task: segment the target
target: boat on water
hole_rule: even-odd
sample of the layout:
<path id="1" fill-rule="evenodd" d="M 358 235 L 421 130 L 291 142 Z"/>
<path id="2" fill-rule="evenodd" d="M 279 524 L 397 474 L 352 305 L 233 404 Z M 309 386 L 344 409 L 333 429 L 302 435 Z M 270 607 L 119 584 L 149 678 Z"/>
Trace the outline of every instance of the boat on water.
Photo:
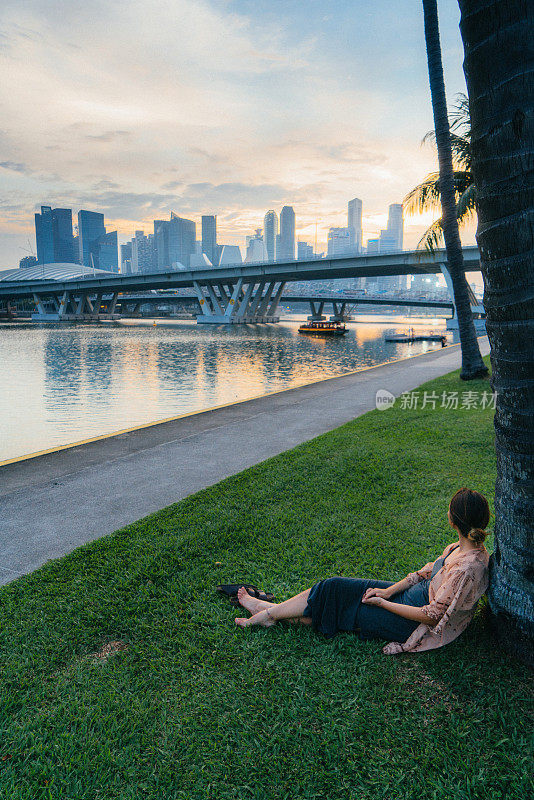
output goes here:
<path id="1" fill-rule="evenodd" d="M 446 335 L 440 332 L 432 332 L 424 334 L 415 334 L 414 329 L 410 328 L 408 331 L 402 334 L 385 334 L 385 341 L 390 342 L 394 342 L 411 343 L 421 341 L 437 341 L 441 342 L 442 346 L 446 346 L 447 342 Z"/>
<path id="2" fill-rule="evenodd" d="M 301 334 L 320 336 L 343 336 L 346 332 L 346 326 L 340 322 L 322 321 L 311 321 L 301 325 L 297 331 Z"/>

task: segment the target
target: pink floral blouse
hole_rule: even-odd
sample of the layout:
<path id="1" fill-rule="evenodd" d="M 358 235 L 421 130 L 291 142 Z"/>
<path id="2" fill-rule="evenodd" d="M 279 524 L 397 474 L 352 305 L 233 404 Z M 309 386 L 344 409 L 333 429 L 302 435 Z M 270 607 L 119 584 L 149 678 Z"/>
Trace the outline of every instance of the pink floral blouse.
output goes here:
<path id="1" fill-rule="evenodd" d="M 438 648 L 454 640 L 467 628 L 473 617 L 479 600 L 486 591 L 489 584 L 489 554 L 482 544 L 479 548 L 462 553 L 453 561 L 447 561 L 431 580 L 429 586 L 429 603 L 420 609 L 438 623 L 433 627 L 423 623 L 419 625 L 404 643 L 390 642 L 383 649 L 383 653 L 390 655 L 405 652 L 414 652 Z M 417 571 L 409 574 L 405 577 L 410 586 L 430 578 L 434 562 L 430 562 Z M 443 557 L 447 556 L 456 543 L 450 543 L 443 552 Z"/>

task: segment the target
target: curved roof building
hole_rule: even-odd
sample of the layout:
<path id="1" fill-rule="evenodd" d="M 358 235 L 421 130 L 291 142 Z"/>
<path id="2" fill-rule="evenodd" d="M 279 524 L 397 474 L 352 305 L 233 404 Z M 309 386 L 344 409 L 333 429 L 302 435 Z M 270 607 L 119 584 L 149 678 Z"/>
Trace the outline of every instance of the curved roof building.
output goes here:
<path id="1" fill-rule="evenodd" d="M 49 280 L 56 280 L 63 281 L 89 277 L 94 275 L 111 276 L 118 276 L 115 272 L 105 270 L 89 268 L 83 265 L 72 263 L 52 263 L 48 264 L 41 264 L 26 268 L 20 268 L 0 271 L 0 281 Z"/>

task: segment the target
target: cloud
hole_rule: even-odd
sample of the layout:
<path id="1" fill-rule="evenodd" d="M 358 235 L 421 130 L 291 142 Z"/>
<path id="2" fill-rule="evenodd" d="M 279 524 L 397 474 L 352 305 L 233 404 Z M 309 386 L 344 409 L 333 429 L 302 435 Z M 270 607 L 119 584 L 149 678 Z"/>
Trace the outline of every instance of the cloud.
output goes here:
<path id="1" fill-rule="evenodd" d="M 278 184 L 261 184 L 236 182 L 222 183 L 216 185 L 208 182 L 188 184 L 182 192 L 182 198 L 191 209 L 204 206 L 216 208 L 224 207 L 229 208 L 260 208 L 279 203 L 287 194 L 288 188 Z"/>
<path id="2" fill-rule="evenodd" d="M 131 136 L 131 132 L 123 130 L 117 130 L 113 131 L 108 131 L 101 133 L 97 135 L 93 134 L 86 134 L 86 139 L 93 141 L 108 143 L 123 139 L 123 138 Z"/>
<path id="3" fill-rule="evenodd" d="M 102 179 L 93 185 L 92 189 L 96 192 L 103 190 L 112 189 L 120 189 L 120 184 L 106 179 Z"/>
<path id="4" fill-rule="evenodd" d="M 359 164 L 376 165 L 385 163 L 387 157 L 385 153 L 379 151 L 375 144 L 374 148 L 371 144 L 360 145 L 349 142 L 336 143 L 320 142 L 312 142 L 305 140 L 288 140 L 276 144 L 275 148 L 280 152 L 284 152 L 287 156 L 291 156 L 300 160 L 309 159 L 316 159 L 325 162 L 331 161 L 337 164 Z"/>
<path id="5" fill-rule="evenodd" d="M 388 14 L 389 0 L 348 4 L 335 1 L 326 21 L 322 3 L 275 3 L 222 0 L 131 0 L 127 3 L 87 0 L 82 4 L 53 0 L 3 0 L 0 10 L 0 67 L 6 77 L 0 86 L 0 103 L 3 194 L 11 206 L 19 201 L 31 227 L 32 211 L 40 203 L 102 210 L 110 224 L 132 229 L 149 226 L 151 216 L 167 216 L 171 210 L 198 219 L 201 213 L 218 213 L 220 236 L 234 243 L 260 223 L 267 208 L 295 205 L 298 226 L 326 228 L 345 223 L 347 198 L 360 195 L 369 214 L 383 212 L 389 202 L 398 201 L 434 164 L 434 153 L 420 151 L 419 140 L 431 125 L 420 11 L 410 0 L 398 0 L 402 10 L 395 15 Z M 458 58 L 456 18 L 453 47 L 448 40 L 447 17 L 458 13 L 443 9 L 442 26 L 445 59 Z M 5 225 L 20 212 L 0 210 Z"/>
<path id="6" fill-rule="evenodd" d="M 9 161 L 0 162 L 0 167 L 4 168 L 4 169 L 29 175 L 30 171 L 25 164 Z"/>
<path id="7" fill-rule="evenodd" d="M 151 214 L 158 216 L 163 210 L 169 215 L 175 196 L 171 194 L 142 192 L 138 193 L 123 191 L 96 191 L 85 194 L 80 194 L 73 198 L 72 206 L 89 210 L 98 210 L 102 212 L 111 220 L 119 218 L 132 220 L 132 222 L 145 219 Z"/>

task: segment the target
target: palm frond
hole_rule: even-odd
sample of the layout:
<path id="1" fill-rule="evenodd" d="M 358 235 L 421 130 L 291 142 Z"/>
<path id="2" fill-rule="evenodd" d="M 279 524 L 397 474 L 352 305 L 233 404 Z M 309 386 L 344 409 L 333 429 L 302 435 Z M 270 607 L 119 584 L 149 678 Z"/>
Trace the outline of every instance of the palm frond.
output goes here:
<path id="1" fill-rule="evenodd" d="M 475 212 L 476 187 L 473 182 L 471 144 L 471 122 L 468 96 L 461 93 L 456 96 L 454 104 L 449 112 L 452 151 L 455 170 L 454 179 L 457 218 L 460 225 L 466 224 Z M 424 181 L 407 194 L 403 202 L 404 208 L 409 215 L 441 208 L 441 200 L 439 180 L 439 173 L 429 173 Z M 438 218 L 425 232 L 417 245 L 417 249 L 433 252 L 443 241 L 442 221 Z M 435 131 L 431 130 L 423 138 L 422 143 L 431 142 L 435 145 Z"/>
<path id="2" fill-rule="evenodd" d="M 403 201 L 403 208 L 407 214 L 416 214 L 431 210 L 440 209 L 441 205 L 441 197 L 439 179 L 439 173 L 431 173 L 425 177 L 423 182 L 412 189 L 406 196 Z M 466 171 L 454 171 L 454 180 L 456 203 L 472 184 L 472 176 L 470 172 Z"/>
<path id="3" fill-rule="evenodd" d="M 458 168 L 470 170 L 472 161 L 470 140 L 464 136 L 456 134 L 451 131 L 450 138 L 453 160 L 453 165 Z M 435 131 L 428 131 L 422 139 L 422 143 L 429 141 L 435 144 Z"/>
<path id="4" fill-rule="evenodd" d="M 443 243 L 443 238 L 442 219 L 440 218 L 433 222 L 431 226 L 427 229 L 417 244 L 417 250 L 425 250 L 433 254 L 437 248 Z"/>
<path id="5" fill-rule="evenodd" d="M 475 202 L 476 196 L 476 187 L 472 182 L 459 198 L 456 208 L 457 219 L 460 227 L 465 226 L 469 220 L 476 214 Z M 424 250 L 433 253 L 438 246 L 443 246 L 443 240 L 442 219 L 440 218 L 433 222 L 431 226 L 427 229 L 419 241 L 416 250 Z"/>
<path id="6" fill-rule="evenodd" d="M 470 139 L 471 127 L 470 110 L 468 97 L 463 92 L 456 95 L 455 104 L 454 104 L 449 114 L 451 132 L 460 130 L 460 135 Z"/>
<path id="7" fill-rule="evenodd" d="M 439 172 L 428 174 L 423 182 L 410 191 L 403 201 L 403 207 L 408 214 L 415 214 L 440 207 Z"/>
<path id="8" fill-rule="evenodd" d="M 470 170 L 472 161 L 471 146 L 470 140 L 464 136 L 459 135 L 451 132 L 450 137 L 453 160 L 454 167 Z"/>
<path id="9" fill-rule="evenodd" d="M 435 144 L 436 139 L 435 135 L 435 131 L 432 129 L 427 132 L 423 137 L 421 141 L 421 145 L 428 143 L 426 142 L 431 142 L 434 146 Z"/>
<path id="10" fill-rule="evenodd" d="M 476 213 L 476 187 L 474 183 L 471 183 L 460 196 L 457 202 L 457 206 L 456 210 L 459 223 L 464 224 Z"/>
<path id="11" fill-rule="evenodd" d="M 470 171 L 472 162 L 471 151 L 471 127 L 469 107 L 469 102 L 467 96 L 461 93 L 456 96 L 456 101 L 449 113 L 451 146 L 453 157 L 453 162 L 456 167 L 463 168 Z M 421 143 L 425 144 L 430 141 L 435 147 L 435 130 L 430 130 L 424 136 Z"/>

